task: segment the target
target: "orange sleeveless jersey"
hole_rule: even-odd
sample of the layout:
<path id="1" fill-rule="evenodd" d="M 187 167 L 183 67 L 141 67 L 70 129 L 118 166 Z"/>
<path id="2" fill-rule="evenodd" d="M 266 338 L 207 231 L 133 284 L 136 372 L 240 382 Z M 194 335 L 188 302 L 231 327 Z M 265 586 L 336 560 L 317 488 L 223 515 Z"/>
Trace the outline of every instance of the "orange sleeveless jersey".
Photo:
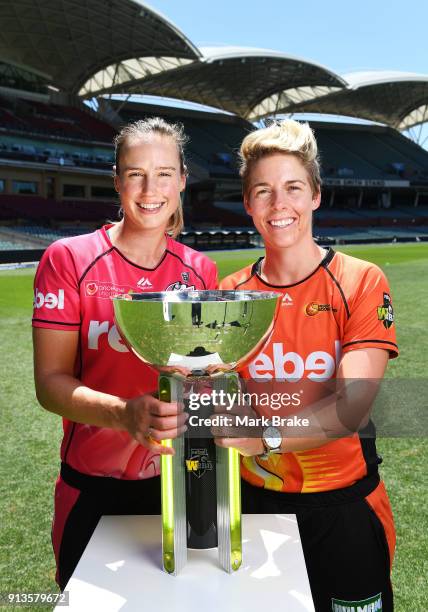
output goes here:
<path id="1" fill-rule="evenodd" d="M 220 284 L 221 289 L 277 291 L 283 295 L 274 330 L 266 346 L 241 374 L 245 378 L 269 382 L 274 385 L 277 380 L 287 381 L 295 389 L 304 385 L 298 381 L 310 381 L 311 401 L 322 398 L 326 393 L 323 382 L 334 377 L 342 354 L 364 348 L 377 348 L 388 350 L 391 359 L 398 355 L 392 304 L 387 280 L 381 270 L 375 265 L 329 249 L 323 261 L 311 275 L 296 284 L 285 286 L 273 286 L 263 281 L 258 272 L 261 260 L 225 278 Z M 379 460 L 376 451 L 374 435 L 369 438 L 355 435 L 335 440 L 315 449 L 271 455 L 267 460 L 257 457 L 242 458 L 241 469 L 243 478 L 255 486 L 286 492 L 319 492 L 350 486 L 363 477 L 376 471 Z M 319 389 L 319 397 L 313 397 L 313 389 Z"/>

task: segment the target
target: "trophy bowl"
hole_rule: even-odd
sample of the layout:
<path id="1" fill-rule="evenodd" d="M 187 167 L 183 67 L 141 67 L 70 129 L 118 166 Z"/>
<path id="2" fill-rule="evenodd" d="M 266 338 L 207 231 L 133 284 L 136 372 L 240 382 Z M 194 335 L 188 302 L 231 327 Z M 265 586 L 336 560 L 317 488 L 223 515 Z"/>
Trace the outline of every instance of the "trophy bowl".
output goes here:
<path id="1" fill-rule="evenodd" d="M 114 298 L 115 319 L 120 333 L 129 348 L 148 364 L 164 371 L 165 366 L 180 366 L 192 370 L 205 370 L 210 366 L 222 366 L 224 370 L 240 367 L 255 355 L 264 342 L 272 327 L 278 297 L 278 293 L 259 291 L 214 291 L 190 290 L 178 292 L 162 292 L 132 293 L 118 296 Z"/>
<path id="2" fill-rule="evenodd" d="M 215 390 L 236 397 L 240 389 L 240 377 L 234 370 L 254 357 L 264 344 L 273 326 L 279 294 L 273 292 L 253 291 L 216 291 L 188 290 L 179 292 L 155 292 L 123 294 L 113 299 L 116 325 L 127 347 L 142 360 L 160 371 L 158 384 L 159 400 L 182 402 L 187 410 L 186 399 L 199 388 L 210 389 L 210 404 L 202 409 L 209 418 L 213 412 Z M 174 448 L 174 455 L 161 454 L 162 541 L 163 567 L 168 573 L 177 575 L 186 562 L 188 548 L 206 549 L 218 546 L 220 564 L 228 573 L 236 570 L 242 565 L 242 546 L 239 454 L 235 448 L 217 448 L 211 435 L 199 437 L 190 427 L 185 435 L 171 440 L 163 440 L 161 444 Z"/>

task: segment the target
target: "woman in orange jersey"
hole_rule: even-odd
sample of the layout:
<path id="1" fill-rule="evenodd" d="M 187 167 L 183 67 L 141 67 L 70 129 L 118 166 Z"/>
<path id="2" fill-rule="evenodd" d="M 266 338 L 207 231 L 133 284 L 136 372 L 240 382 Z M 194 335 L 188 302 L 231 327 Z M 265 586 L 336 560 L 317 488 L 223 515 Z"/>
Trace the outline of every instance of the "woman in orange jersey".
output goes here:
<path id="1" fill-rule="evenodd" d="M 319 246 L 312 237 L 312 215 L 321 203 L 321 183 L 316 141 L 309 125 L 287 120 L 253 132 L 244 139 L 240 150 L 244 205 L 265 243 L 265 256 L 246 268 L 226 278 L 220 286 L 224 289 L 276 291 L 282 295 L 276 325 L 268 344 L 243 373 L 252 390 L 269 391 L 289 390 L 296 398 L 277 413 L 271 404 L 271 423 L 251 438 L 240 437 L 239 428 L 213 429 L 217 445 L 238 448 L 242 455 L 243 511 L 257 513 L 296 513 L 316 611 L 371 609 L 391 612 L 393 605 L 390 572 L 395 546 L 395 532 L 390 505 L 378 472 L 379 457 L 376 452 L 374 427 L 369 417 L 378 382 L 383 376 L 389 359 L 398 355 L 390 292 L 387 281 L 381 270 L 372 264 Z M 284 418 L 278 425 L 279 415 L 297 418 L 297 428 Z M 298 416 L 306 416 L 308 424 L 303 427 Z"/>

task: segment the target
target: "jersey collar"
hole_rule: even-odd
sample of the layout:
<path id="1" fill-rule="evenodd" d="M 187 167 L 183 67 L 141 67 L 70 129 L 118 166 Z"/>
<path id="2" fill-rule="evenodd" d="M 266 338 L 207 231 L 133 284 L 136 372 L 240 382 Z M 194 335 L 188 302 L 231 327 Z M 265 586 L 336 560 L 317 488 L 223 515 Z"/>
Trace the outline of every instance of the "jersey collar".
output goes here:
<path id="1" fill-rule="evenodd" d="M 326 268 L 331 262 L 335 254 L 335 250 L 331 247 L 327 247 L 327 252 L 323 259 L 313 271 L 307 276 L 303 279 L 295 283 L 287 285 L 276 285 L 266 282 L 261 276 L 261 264 L 265 256 L 260 257 L 253 265 L 251 271 L 251 275 L 256 275 L 259 280 L 265 285 L 269 287 L 276 288 L 288 288 L 296 286 L 301 284 L 305 282 L 313 276 L 321 267 Z"/>

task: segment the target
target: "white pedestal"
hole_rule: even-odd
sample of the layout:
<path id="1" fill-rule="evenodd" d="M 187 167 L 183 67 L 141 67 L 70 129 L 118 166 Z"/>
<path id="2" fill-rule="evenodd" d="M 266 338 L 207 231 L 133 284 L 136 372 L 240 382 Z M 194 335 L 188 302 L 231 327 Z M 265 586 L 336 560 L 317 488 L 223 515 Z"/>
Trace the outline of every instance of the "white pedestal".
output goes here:
<path id="1" fill-rule="evenodd" d="M 260 612 L 264 610 L 285 610 L 289 612 L 314 611 L 308 579 L 295 515 L 243 515 L 243 565 L 236 573 L 228 574 L 218 566 L 218 549 L 188 551 L 188 562 L 183 571 L 176 577 L 166 574 L 161 567 L 161 516 L 103 516 L 66 588 L 69 593 L 69 610 L 79 612 L 104 612 L 153 610 L 157 612 L 227 612 L 231 611 Z M 65 608 L 57 606 L 56 611 L 61 612 Z"/>

